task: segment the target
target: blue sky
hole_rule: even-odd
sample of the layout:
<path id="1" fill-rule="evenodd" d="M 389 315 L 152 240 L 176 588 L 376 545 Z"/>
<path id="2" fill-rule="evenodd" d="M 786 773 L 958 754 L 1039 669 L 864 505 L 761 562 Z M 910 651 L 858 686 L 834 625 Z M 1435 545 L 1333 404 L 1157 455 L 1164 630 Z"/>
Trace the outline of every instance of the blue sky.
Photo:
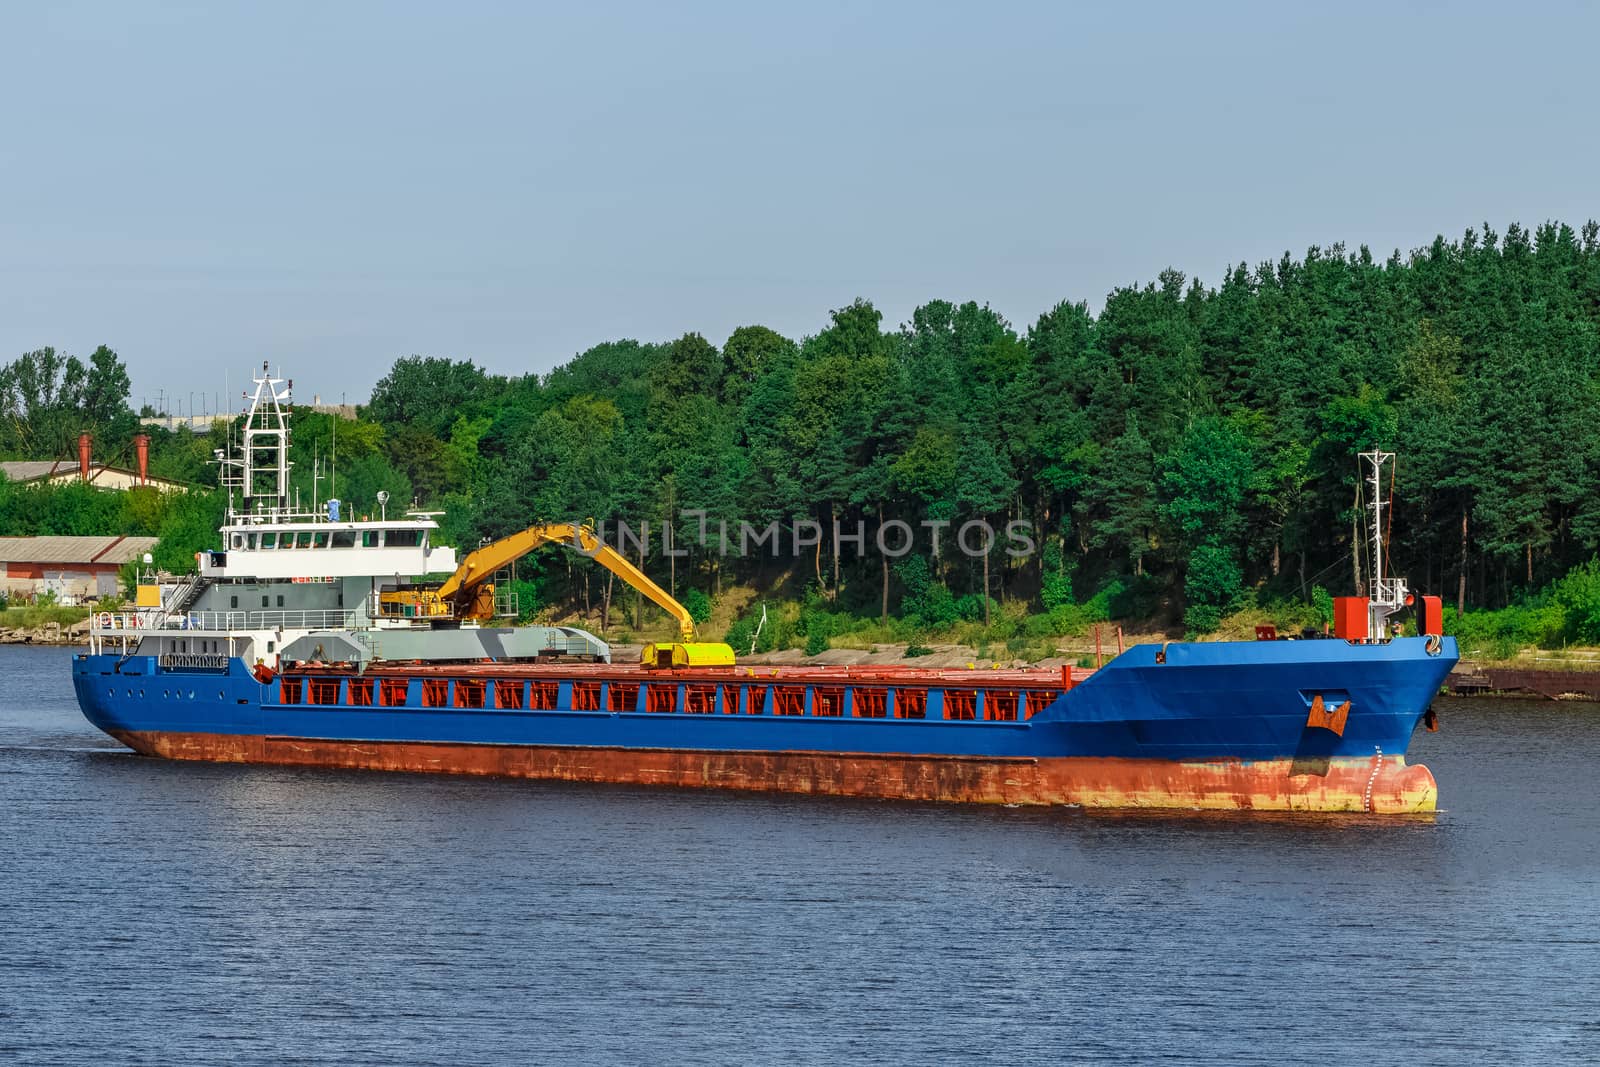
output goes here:
<path id="1" fill-rule="evenodd" d="M 0 5 L 0 359 L 48 344 L 83 355 L 105 342 L 124 355 L 140 397 L 218 391 L 264 357 L 284 366 L 300 396 L 360 399 L 399 355 L 468 357 L 500 373 L 544 371 L 603 339 L 665 340 L 695 329 L 719 345 L 735 326 L 758 322 L 798 337 L 825 325 L 828 310 L 864 295 L 896 325 L 928 298 L 987 301 L 1021 329 L 1062 298 L 1098 305 L 1113 286 L 1148 281 L 1168 265 L 1214 283 L 1225 267 L 1342 241 L 1386 255 L 1486 222 L 1584 221 L 1600 214 L 1591 53 L 1600 18 L 1594 5 L 854 4 L 102 4 L 56 2 Z"/>

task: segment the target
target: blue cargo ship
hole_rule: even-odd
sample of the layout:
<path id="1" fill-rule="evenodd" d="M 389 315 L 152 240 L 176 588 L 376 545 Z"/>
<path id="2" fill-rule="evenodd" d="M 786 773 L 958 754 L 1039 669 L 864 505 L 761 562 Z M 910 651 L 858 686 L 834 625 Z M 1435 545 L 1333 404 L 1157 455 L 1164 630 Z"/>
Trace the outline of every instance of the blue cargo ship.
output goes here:
<path id="1" fill-rule="evenodd" d="M 457 564 L 453 550 L 432 543 L 437 524 L 426 514 L 341 520 L 337 501 L 306 514 L 288 508 L 287 389 L 262 369 L 238 458 L 228 460 L 224 480 L 245 498 L 222 527 L 222 549 L 202 554 L 196 575 L 174 585 L 141 585 L 138 611 L 96 616 L 89 650 L 72 664 L 76 694 L 89 721 L 138 752 L 159 757 L 978 803 L 1399 813 L 1433 811 L 1438 790 L 1428 769 L 1406 763 L 1408 743 L 1458 656 L 1453 639 L 1436 634 L 1390 637 L 1387 619 L 1412 599 L 1397 579 L 1378 579 L 1371 598 L 1341 601 L 1341 637 L 1136 645 L 1096 670 L 932 670 L 903 667 L 779 667 L 738 665 L 725 647 L 691 642 L 649 648 L 640 665 L 613 664 L 605 642 L 577 628 L 493 626 L 496 594 L 484 561 L 498 562 L 491 545 Z M 573 527 L 573 547 L 612 566 L 587 528 Z M 650 597 L 672 610 L 672 600 L 637 573 Z M 513 543 L 512 552 L 551 540 L 547 532 Z M 454 572 L 435 586 L 416 576 Z"/>

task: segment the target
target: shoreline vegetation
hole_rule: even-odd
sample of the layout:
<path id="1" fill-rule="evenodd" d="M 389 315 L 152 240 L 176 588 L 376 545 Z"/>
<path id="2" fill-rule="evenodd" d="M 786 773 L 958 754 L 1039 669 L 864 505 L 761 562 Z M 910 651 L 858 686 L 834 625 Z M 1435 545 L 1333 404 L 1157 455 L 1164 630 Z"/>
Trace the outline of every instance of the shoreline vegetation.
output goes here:
<path id="1" fill-rule="evenodd" d="M 0 644 L 79 645 L 87 644 L 91 608 L 85 607 L 61 607 L 49 605 L 45 606 L 11 607 L 0 608 Z"/>
<path id="2" fill-rule="evenodd" d="M 1446 624 L 1468 655 L 1506 662 L 1528 647 L 1562 650 L 1600 645 L 1600 224 L 1472 229 L 1387 258 L 1337 244 L 1258 264 L 1234 263 L 1211 285 L 1174 270 L 1110 292 L 1099 311 L 1067 299 L 1017 327 L 980 302 L 927 301 L 897 326 L 862 298 L 818 317 L 816 332 L 794 339 L 761 325 L 742 326 L 718 344 L 692 331 L 672 341 L 607 340 L 546 373 L 497 374 L 469 360 L 420 355 L 397 358 L 356 412 L 296 408 L 293 489 L 306 504 L 336 494 L 354 516 L 376 512 L 376 493 L 443 512 L 441 540 L 468 547 L 541 521 L 584 519 L 658 531 L 635 561 L 701 619 L 708 636 L 769 653 L 960 645 L 979 659 L 1042 659 L 1083 646 L 1095 625 L 1173 637 L 1252 637 L 1258 623 L 1292 635 L 1327 623 L 1333 594 L 1359 593 L 1372 579 L 1355 453 L 1378 446 L 1400 456 L 1386 515 L 1393 572 L 1447 601 Z M 93 433 L 96 461 L 133 466 L 133 434 L 150 434 L 151 475 L 192 486 L 181 494 L 0 483 L 0 535 L 117 534 L 159 536 L 156 567 L 180 575 L 214 539 L 226 504 L 210 460 L 232 429 L 220 421 L 207 434 L 140 426 L 122 360 L 104 345 L 84 360 L 44 347 L 0 367 L 0 459 L 73 458 L 79 432 Z M 650 607 L 593 565 L 552 549 L 519 562 L 515 589 L 529 619 L 573 619 L 614 644 L 653 633 Z M 776 554 L 724 555 L 705 536 L 710 529 L 804 522 L 842 535 Z M 953 550 L 954 532 L 979 521 L 995 531 L 1026 522 L 1032 551 L 1011 556 L 1006 539 L 977 554 Z M 893 557 L 871 550 L 895 527 L 944 528 L 946 550 Z"/>

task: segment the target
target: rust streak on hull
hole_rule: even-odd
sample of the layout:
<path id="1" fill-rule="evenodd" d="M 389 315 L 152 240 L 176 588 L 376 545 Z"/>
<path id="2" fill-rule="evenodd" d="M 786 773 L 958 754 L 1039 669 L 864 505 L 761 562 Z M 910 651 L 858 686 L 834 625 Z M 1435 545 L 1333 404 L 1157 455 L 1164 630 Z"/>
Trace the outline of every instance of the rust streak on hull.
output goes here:
<path id="1" fill-rule="evenodd" d="M 1196 762 L 1108 758 L 1008 759 L 788 752 L 780 753 L 581 747 L 324 740 L 251 735 L 117 731 L 115 737 L 139 753 L 172 759 L 335 767 L 353 769 L 466 774 L 582 782 L 744 790 L 944 802 L 1132 808 L 1286 811 L 1347 811 L 1392 814 L 1434 812 L 1437 786 L 1426 766 L 1406 766 L 1403 757 L 1330 760 L 1324 773 L 1297 773 L 1293 760 Z"/>

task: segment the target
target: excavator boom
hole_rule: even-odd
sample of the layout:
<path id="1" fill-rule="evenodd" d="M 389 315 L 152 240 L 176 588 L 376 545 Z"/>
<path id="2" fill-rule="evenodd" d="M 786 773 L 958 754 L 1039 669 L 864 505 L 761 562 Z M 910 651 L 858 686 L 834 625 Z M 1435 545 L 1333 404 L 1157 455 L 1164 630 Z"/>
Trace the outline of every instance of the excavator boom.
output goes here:
<path id="1" fill-rule="evenodd" d="M 727 645 L 694 642 L 695 623 L 687 609 L 626 558 L 604 543 L 588 524 L 554 523 L 536 525 L 468 553 L 454 573 L 433 593 L 439 602 L 450 606 L 453 617 L 466 620 L 484 620 L 494 616 L 492 576 L 504 567 L 547 544 L 559 544 L 596 561 L 674 617 L 680 632 L 680 644 L 645 647 L 645 661 L 652 666 L 704 666 L 733 664 L 733 652 Z"/>

